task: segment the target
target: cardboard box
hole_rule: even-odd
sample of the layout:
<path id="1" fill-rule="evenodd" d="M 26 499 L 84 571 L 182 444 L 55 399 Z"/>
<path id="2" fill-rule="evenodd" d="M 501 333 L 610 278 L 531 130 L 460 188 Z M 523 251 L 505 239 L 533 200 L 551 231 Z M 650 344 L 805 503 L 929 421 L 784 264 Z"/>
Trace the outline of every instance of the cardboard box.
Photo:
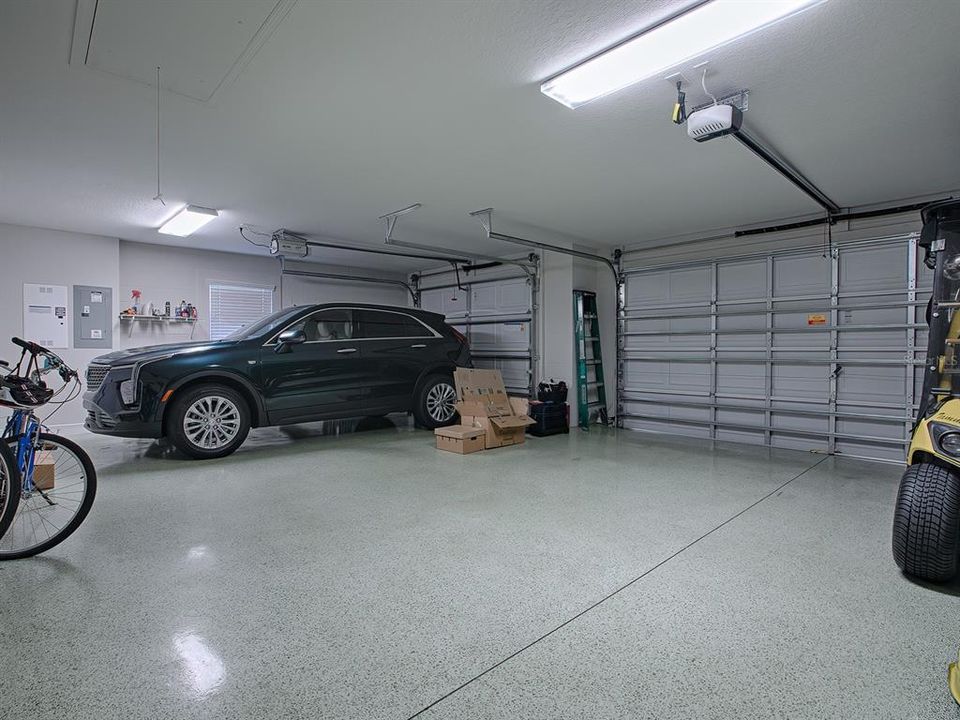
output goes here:
<path id="1" fill-rule="evenodd" d="M 491 449 L 505 446 L 521 444 L 525 441 L 525 431 L 528 424 L 525 419 L 514 417 L 499 417 L 463 416 L 461 421 L 465 424 L 470 424 L 479 429 L 483 433 L 485 449 Z"/>
<path id="2" fill-rule="evenodd" d="M 480 428 L 470 425 L 463 424 L 439 428 L 435 430 L 437 449 L 460 454 L 468 454 L 485 449 L 484 436 L 484 431 Z"/>
<path id="3" fill-rule="evenodd" d="M 510 403 L 515 415 L 522 416 L 529 416 L 530 399 L 512 396 L 509 399 Z"/>
<path id="4" fill-rule="evenodd" d="M 33 482 L 35 488 L 46 492 L 54 489 L 55 485 L 55 460 L 53 454 L 48 451 L 41 451 L 36 453 L 34 461 Z"/>
<path id="5" fill-rule="evenodd" d="M 460 415 L 462 424 L 481 428 L 484 433 L 484 443 L 486 449 L 524 443 L 525 439 L 525 429 L 536 422 L 520 410 L 525 410 L 521 399 L 508 397 L 499 370 L 458 368 L 454 374 L 458 398 L 456 408 Z"/>

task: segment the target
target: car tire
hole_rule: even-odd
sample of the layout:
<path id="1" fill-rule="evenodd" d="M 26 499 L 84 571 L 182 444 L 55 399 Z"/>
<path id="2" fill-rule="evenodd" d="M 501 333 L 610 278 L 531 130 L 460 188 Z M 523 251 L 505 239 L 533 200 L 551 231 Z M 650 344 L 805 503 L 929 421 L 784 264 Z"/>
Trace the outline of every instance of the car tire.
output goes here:
<path id="1" fill-rule="evenodd" d="M 230 387 L 216 384 L 202 384 L 177 394 L 170 408 L 167 423 L 167 435 L 176 448 L 189 457 L 196 459 L 212 459 L 226 456 L 234 452 L 245 440 L 251 426 L 249 406 L 241 394 Z"/>
<path id="2" fill-rule="evenodd" d="M 432 429 L 453 424 L 457 421 L 458 417 L 453 407 L 456 400 L 456 392 L 453 378 L 449 375 L 436 374 L 428 376 L 421 384 L 414 400 L 414 415 L 418 424 L 428 429 Z"/>
<path id="3" fill-rule="evenodd" d="M 895 561 L 904 573 L 931 582 L 945 582 L 956 576 L 960 546 L 960 477 L 946 468 L 930 463 L 919 463 L 909 467 L 902 477 L 895 509 L 892 544 Z"/>

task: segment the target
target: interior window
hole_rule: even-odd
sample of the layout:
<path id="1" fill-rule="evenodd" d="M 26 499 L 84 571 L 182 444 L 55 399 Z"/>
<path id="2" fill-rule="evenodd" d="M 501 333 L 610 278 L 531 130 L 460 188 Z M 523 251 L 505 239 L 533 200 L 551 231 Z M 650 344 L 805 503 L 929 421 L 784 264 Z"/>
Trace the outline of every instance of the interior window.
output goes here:
<path id="1" fill-rule="evenodd" d="M 361 332 L 363 338 L 394 338 L 427 337 L 432 334 L 420 323 L 406 314 L 371 310 L 359 310 Z"/>
<path id="2" fill-rule="evenodd" d="M 330 309 L 319 311 L 309 316 L 289 329 L 294 330 L 302 330 L 308 342 L 323 341 L 345 340 L 354 338 L 354 324 L 351 309 Z"/>

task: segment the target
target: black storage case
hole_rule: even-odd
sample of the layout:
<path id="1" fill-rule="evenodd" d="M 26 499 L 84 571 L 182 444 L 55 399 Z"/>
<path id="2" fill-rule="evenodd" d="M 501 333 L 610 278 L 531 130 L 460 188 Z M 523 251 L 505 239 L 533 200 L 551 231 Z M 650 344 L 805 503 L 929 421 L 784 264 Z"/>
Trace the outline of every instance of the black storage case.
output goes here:
<path id="1" fill-rule="evenodd" d="M 527 432 L 532 435 L 540 437 L 569 432 L 569 407 L 567 403 L 543 402 L 545 403 L 531 403 L 529 407 L 529 416 L 536 422 L 528 427 Z"/>

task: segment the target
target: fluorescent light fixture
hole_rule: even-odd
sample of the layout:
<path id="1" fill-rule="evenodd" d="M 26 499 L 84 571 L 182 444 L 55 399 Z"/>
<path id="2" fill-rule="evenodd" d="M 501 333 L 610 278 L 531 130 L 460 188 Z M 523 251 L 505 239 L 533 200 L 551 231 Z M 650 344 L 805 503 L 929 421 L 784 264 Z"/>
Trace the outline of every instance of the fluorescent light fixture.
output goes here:
<path id="1" fill-rule="evenodd" d="M 711 0 L 606 51 L 542 83 L 540 92 L 571 108 L 575 108 L 655 75 L 816 5 L 826 0 Z"/>
<path id="2" fill-rule="evenodd" d="M 192 205 L 187 205 L 167 221 L 157 230 L 161 233 L 183 237 L 191 234 L 219 216 L 218 210 Z"/>

